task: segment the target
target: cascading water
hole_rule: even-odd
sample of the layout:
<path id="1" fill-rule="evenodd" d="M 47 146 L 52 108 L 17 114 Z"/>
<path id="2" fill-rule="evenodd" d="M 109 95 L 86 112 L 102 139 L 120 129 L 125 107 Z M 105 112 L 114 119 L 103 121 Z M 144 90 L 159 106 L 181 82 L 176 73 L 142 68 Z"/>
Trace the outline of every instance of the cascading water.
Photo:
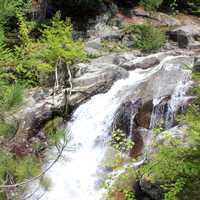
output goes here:
<path id="1" fill-rule="evenodd" d="M 102 199 L 102 191 L 97 189 L 98 181 L 96 174 L 100 166 L 99 166 L 104 155 L 106 149 L 104 141 L 106 141 L 116 111 L 120 105 L 140 83 L 144 82 L 144 80 L 162 68 L 164 62 L 172 58 L 171 57 L 163 60 L 158 66 L 148 70 L 137 69 L 131 72 L 127 79 L 117 81 L 107 93 L 94 96 L 87 102 L 79 107 L 74 113 L 72 119 L 67 128 L 72 136 L 71 145 L 78 145 L 79 147 L 74 152 L 64 151 L 62 157 L 64 158 L 55 164 L 47 174 L 52 179 L 52 187 L 42 196 L 41 200 L 98 200 Z M 41 197 L 41 191 L 37 191 L 30 199 L 37 200 L 40 195 Z M 143 164 L 143 160 L 135 164 L 135 166 Z"/>
<path id="2" fill-rule="evenodd" d="M 189 79 L 186 76 L 186 79 L 178 83 L 176 88 L 175 89 L 173 94 L 172 95 L 170 100 L 167 105 L 167 110 L 165 114 L 165 128 L 168 129 L 172 127 L 174 122 L 175 116 L 176 113 L 179 108 L 182 110 L 187 103 L 188 98 L 186 96 L 186 92 L 187 92 L 189 87 L 191 86 L 192 82 L 187 80 Z"/>

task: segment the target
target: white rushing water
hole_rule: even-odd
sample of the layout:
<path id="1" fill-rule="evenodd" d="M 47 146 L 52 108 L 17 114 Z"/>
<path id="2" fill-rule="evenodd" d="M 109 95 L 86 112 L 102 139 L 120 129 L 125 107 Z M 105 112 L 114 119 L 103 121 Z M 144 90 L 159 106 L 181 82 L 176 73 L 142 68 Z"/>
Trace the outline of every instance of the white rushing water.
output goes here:
<path id="1" fill-rule="evenodd" d="M 132 71 L 127 79 L 117 81 L 107 93 L 94 96 L 87 102 L 77 108 L 72 117 L 72 119 L 67 128 L 72 136 L 71 144 L 79 145 L 79 148 L 72 152 L 66 151 L 63 152 L 63 159 L 56 163 L 47 174 L 52 181 L 52 187 L 42 196 L 41 200 L 99 200 L 103 197 L 101 191 L 96 188 L 98 181 L 96 174 L 99 168 L 99 165 L 104 155 L 106 149 L 102 141 L 107 138 L 113 119 L 115 113 L 121 103 L 126 99 L 129 94 L 130 90 L 134 91 L 134 88 L 146 78 L 157 72 L 165 61 L 164 60 L 161 64 L 154 68 L 149 70 L 141 70 L 139 69 Z M 31 199 L 36 200 L 40 194 L 35 194 Z"/>

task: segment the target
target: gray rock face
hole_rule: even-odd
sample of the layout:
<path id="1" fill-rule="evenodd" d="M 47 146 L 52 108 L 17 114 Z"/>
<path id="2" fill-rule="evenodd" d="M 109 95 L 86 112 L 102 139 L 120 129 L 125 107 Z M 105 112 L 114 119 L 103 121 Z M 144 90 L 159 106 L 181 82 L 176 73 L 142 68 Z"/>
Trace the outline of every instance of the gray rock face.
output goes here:
<path id="1" fill-rule="evenodd" d="M 177 19 L 176 18 L 166 14 L 165 13 L 157 12 L 153 14 L 141 8 L 134 8 L 132 11 L 132 15 L 134 15 L 138 17 L 149 18 L 155 25 L 164 26 L 180 26 L 181 24 L 181 22 Z"/>
<path id="2" fill-rule="evenodd" d="M 112 127 L 113 129 L 114 130 L 119 129 L 123 131 L 127 136 L 127 137 L 133 134 L 130 131 L 134 128 L 134 118 L 131 117 L 137 114 L 140 107 L 142 106 L 141 99 L 140 99 L 134 102 L 128 101 L 123 103 L 117 111 L 115 115 L 115 116 Z M 133 127 L 131 127 L 132 125 Z"/>
<path id="3" fill-rule="evenodd" d="M 128 72 L 122 68 L 118 67 L 117 65 L 105 63 L 95 63 L 98 62 L 94 60 L 91 64 L 84 64 L 78 65 L 79 71 L 77 71 L 76 77 L 73 81 L 73 87 L 74 85 L 73 91 L 76 93 L 71 97 L 70 104 L 73 106 L 78 105 L 85 100 L 90 97 L 96 94 L 101 93 L 108 91 L 108 90 L 116 80 L 122 79 L 127 77 L 128 76 Z"/>
<path id="4" fill-rule="evenodd" d="M 154 57 L 150 58 L 147 58 L 143 60 L 140 62 L 141 61 L 137 62 L 134 62 L 134 60 L 129 61 L 122 64 L 120 66 L 127 70 L 133 70 L 138 68 L 143 69 L 147 69 L 152 67 L 158 64 L 160 63 L 158 62 L 160 62 L 158 58 Z"/>
<path id="5" fill-rule="evenodd" d="M 116 55 L 113 61 L 113 63 L 118 65 L 121 66 L 125 63 L 133 60 L 142 53 L 138 52 L 140 51 L 130 51 L 132 52 L 127 52 L 118 54 Z"/>
<path id="6" fill-rule="evenodd" d="M 194 62 L 194 66 L 193 67 L 195 71 L 200 72 L 200 57 L 195 57 Z"/>
<path id="7" fill-rule="evenodd" d="M 186 135 L 188 128 L 188 126 L 184 125 L 180 125 L 182 126 L 176 126 L 172 128 L 167 130 L 168 131 L 164 131 L 158 135 L 155 139 L 155 142 L 158 144 L 167 145 L 171 144 L 170 143 L 171 138 L 172 140 L 177 139 L 180 141 L 181 141 L 181 145 L 186 144 L 188 142 L 187 139 L 187 133 Z"/>
<path id="8" fill-rule="evenodd" d="M 169 32 L 170 39 L 172 39 L 174 41 L 178 42 L 179 47 L 181 48 L 185 48 L 198 46 L 199 48 L 200 44 L 200 43 L 194 40 L 199 36 L 200 36 L 200 27 L 196 25 L 188 24 L 190 25 L 185 25 L 174 29 L 170 31 Z"/>

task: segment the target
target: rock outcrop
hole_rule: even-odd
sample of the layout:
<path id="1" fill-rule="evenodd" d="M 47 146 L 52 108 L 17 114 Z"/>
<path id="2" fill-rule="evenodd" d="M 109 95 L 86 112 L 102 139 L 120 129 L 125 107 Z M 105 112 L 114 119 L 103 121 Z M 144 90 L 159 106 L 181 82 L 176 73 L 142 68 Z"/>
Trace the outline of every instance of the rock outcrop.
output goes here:
<path id="1" fill-rule="evenodd" d="M 11 116 L 8 116 L 7 120 L 12 121 L 18 122 L 18 129 L 16 134 L 12 141 L 9 145 L 12 150 L 17 153 L 26 154 L 30 149 L 29 143 L 29 139 L 37 134 L 42 127 L 48 120 L 57 115 L 64 116 L 68 110 L 76 107 L 85 101 L 92 96 L 96 94 L 106 92 L 112 85 L 115 81 L 122 78 L 126 78 L 128 75 L 127 71 L 115 65 L 111 64 L 110 65 L 101 63 L 96 64 L 90 63 L 92 64 L 80 64 L 76 66 L 78 70 L 72 82 L 73 85 L 72 94 L 69 96 L 66 89 L 62 89 L 54 91 L 51 89 L 34 89 L 27 95 L 26 102 L 19 112 L 16 113 Z"/>
<path id="2" fill-rule="evenodd" d="M 187 25 L 181 26 L 170 31 L 169 32 L 170 39 L 172 39 L 174 41 L 178 42 L 178 46 L 181 48 L 198 48 L 200 47 L 200 43 L 196 41 L 197 37 L 199 37 L 200 35 L 200 27 L 197 25 L 189 24 Z"/>

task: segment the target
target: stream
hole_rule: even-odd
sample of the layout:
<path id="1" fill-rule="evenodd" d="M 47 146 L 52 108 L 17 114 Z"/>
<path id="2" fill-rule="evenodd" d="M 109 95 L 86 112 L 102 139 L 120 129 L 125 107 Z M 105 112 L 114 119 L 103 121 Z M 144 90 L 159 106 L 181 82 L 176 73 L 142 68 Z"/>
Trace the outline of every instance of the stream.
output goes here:
<path id="1" fill-rule="evenodd" d="M 129 77 L 125 79 L 122 79 L 114 83 L 110 90 L 106 93 L 93 96 L 90 100 L 78 107 L 73 114 L 71 121 L 67 125 L 66 129 L 70 134 L 72 138 L 69 145 L 75 145 L 76 149 L 72 151 L 65 150 L 61 159 L 48 171 L 47 175 L 52 181 L 52 185 L 49 191 L 45 191 L 44 195 L 39 199 L 44 200 L 102 200 L 104 191 L 98 188 L 98 178 L 97 173 L 101 168 L 100 164 L 104 156 L 108 142 L 109 135 L 114 116 L 116 111 L 119 107 L 130 95 L 138 85 L 142 83 L 148 78 L 160 70 L 166 62 L 173 58 L 169 56 L 164 59 L 160 64 L 155 67 L 145 70 L 137 69 L 133 71 L 129 72 Z M 177 94 L 171 101 L 171 109 L 168 113 L 167 118 L 170 118 L 170 112 L 174 112 L 177 106 L 177 101 L 181 102 L 185 93 L 184 88 L 182 94 Z M 33 200 L 37 200 L 42 193 L 42 189 L 40 189 L 30 198 Z M 151 128 L 156 127 L 154 121 L 151 121 Z M 138 161 L 138 165 L 142 165 L 143 161 Z M 155 96 L 154 102 L 159 98 Z M 156 116 L 152 114 L 152 117 L 156 119 Z M 154 109 L 154 113 L 159 112 Z M 154 106 L 156 109 L 156 102 Z M 167 124 L 168 128 L 169 124 Z"/>

